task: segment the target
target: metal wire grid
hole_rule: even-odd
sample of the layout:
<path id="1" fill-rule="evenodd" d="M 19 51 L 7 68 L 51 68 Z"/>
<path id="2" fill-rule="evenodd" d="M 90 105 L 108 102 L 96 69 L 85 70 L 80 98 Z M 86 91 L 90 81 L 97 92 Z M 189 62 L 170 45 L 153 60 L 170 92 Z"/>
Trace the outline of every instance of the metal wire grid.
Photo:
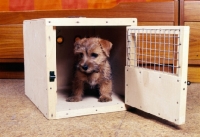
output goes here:
<path id="1" fill-rule="evenodd" d="M 127 65 L 130 66 L 148 69 L 169 73 L 171 73 L 175 75 L 178 75 L 178 71 L 180 67 L 179 64 L 179 59 L 180 33 L 180 29 L 129 29 L 128 32 L 128 36 L 127 57 Z"/>

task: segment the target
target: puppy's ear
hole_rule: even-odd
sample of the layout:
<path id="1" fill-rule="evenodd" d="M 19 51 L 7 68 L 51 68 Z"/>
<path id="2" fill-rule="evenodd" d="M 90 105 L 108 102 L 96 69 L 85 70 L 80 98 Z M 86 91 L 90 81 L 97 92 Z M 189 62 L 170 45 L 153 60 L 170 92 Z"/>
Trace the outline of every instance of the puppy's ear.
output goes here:
<path id="1" fill-rule="evenodd" d="M 75 37 L 74 40 L 75 41 L 74 44 L 74 54 L 75 54 L 79 53 L 80 47 L 80 41 L 81 41 L 80 37 Z"/>
<path id="2" fill-rule="evenodd" d="M 107 55 L 105 56 L 109 57 L 111 48 L 112 48 L 112 43 L 110 41 L 102 39 L 100 39 L 99 42 L 101 45 L 103 52 Z"/>
<path id="3" fill-rule="evenodd" d="M 76 42 L 80 40 L 81 40 L 81 38 L 77 36 L 78 37 L 75 37 L 74 41 Z"/>

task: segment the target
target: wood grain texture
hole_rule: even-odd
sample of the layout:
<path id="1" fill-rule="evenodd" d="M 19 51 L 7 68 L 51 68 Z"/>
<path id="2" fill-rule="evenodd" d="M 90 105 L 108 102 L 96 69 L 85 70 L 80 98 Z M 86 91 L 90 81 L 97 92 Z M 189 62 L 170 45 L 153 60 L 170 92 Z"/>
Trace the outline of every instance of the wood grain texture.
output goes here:
<path id="1" fill-rule="evenodd" d="M 189 66 L 188 69 L 188 81 L 193 82 L 200 82 L 200 66 Z"/>
<path id="2" fill-rule="evenodd" d="M 200 38 L 199 40 L 200 36 L 200 22 L 185 22 L 186 27 L 187 26 L 190 26 L 190 38 L 189 53 L 189 60 L 200 60 Z"/>
<path id="3" fill-rule="evenodd" d="M 190 21 L 200 21 L 200 17 L 199 14 L 196 13 L 200 13 L 200 7 L 199 9 L 200 5 L 200 1 L 185 1 L 184 4 L 184 20 L 185 22 Z"/>
<path id="4" fill-rule="evenodd" d="M 23 58 L 23 40 L 22 25 L 17 24 L 15 25 L 0 25 L 0 54 L 0 58 L 9 59 L 18 59 Z"/>
<path id="5" fill-rule="evenodd" d="M 0 79 L 24 79 L 24 73 L 23 71 L 19 72 L 21 71 L 18 72 L 14 71 L 9 72 L 11 71 L 1 71 L 0 74 Z"/>
<path id="6" fill-rule="evenodd" d="M 138 22 L 138 26 L 173 26 L 174 24 L 174 22 Z"/>
<path id="7" fill-rule="evenodd" d="M 192 59 L 187 61 L 190 62 L 187 64 L 191 65 L 195 65 L 200 64 L 200 60 L 194 60 Z"/>
<path id="8" fill-rule="evenodd" d="M 179 8 L 179 23 L 180 25 L 184 25 L 184 2 L 185 4 L 184 0 L 180 0 L 179 5 L 180 5 Z"/>
<path id="9" fill-rule="evenodd" d="M 0 58 L 0 62 L 3 63 L 23 63 L 24 61 L 24 59 L 22 58 Z"/>
<path id="10" fill-rule="evenodd" d="M 110 9 L 97 9 L 77 10 L 67 10 L 37 11 L 16 12 L 0 12 L 0 24 L 22 24 L 23 20 L 35 19 L 38 18 L 59 17 L 76 17 L 74 16 L 81 17 L 100 17 L 107 18 L 111 17 L 118 18 L 123 17 L 121 18 L 130 17 L 138 18 L 138 21 L 153 21 L 172 22 L 176 21 L 175 18 L 177 13 L 173 10 L 179 8 L 174 6 L 177 6 L 177 1 L 169 1 L 167 2 L 142 2 L 138 3 L 138 2 L 125 3 L 121 3 L 115 7 Z"/>
<path id="11" fill-rule="evenodd" d="M 174 25 L 177 25 L 175 26 L 179 25 L 179 2 L 180 4 L 179 0 L 174 0 Z"/>
<path id="12" fill-rule="evenodd" d="M 188 76 L 188 80 L 192 82 L 200 82 L 200 61 L 200 39 L 199 41 L 200 33 L 200 15 L 199 17 L 200 9 L 200 1 L 194 0 L 185 0 L 183 3 L 183 0 L 181 0 L 180 10 L 181 8 L 180 17 L 180 25 L 186 25 L 190 26 L 190 33 L 189 58 Z M 191 66 L 191 65 L 195 65 L 196 66 Z"/>

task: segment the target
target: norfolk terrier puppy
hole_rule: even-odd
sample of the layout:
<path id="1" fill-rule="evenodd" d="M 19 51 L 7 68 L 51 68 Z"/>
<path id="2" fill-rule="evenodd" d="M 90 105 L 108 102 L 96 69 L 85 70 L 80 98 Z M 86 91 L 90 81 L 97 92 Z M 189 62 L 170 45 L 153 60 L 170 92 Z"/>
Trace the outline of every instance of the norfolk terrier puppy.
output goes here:
<path id="1" fill-rule="evenodd" d="M 101 102 L 105 102 L 112 101 L 111 95 L 112 91 L 111 68 L 109 63 L 108 58 L 110 54 L 110 51 L 112 47 L 112 43 L 106 40 L 100 38 L 93 37 L 89 38 L 81 38 L 83 39 L 77 38 L 75 39 L 74 48 L 74 53 L 77 58 L 77 61 L 75 74 L 73 82 L 72 92 L 72 96 L 68 97 L 66 101 L 72 102 L 76 102 L 81 101 L 84 93 L 84 88 L 86 83 L 90 85 L 91 87 L 92 88 L 97 87 L 100 95 L 98 101 Z"/>

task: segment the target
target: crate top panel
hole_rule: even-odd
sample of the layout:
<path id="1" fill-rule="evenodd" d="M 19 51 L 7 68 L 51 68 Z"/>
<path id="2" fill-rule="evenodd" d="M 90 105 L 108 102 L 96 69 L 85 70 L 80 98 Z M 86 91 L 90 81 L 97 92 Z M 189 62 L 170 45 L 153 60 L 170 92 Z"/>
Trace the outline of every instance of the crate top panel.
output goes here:
<path id="1" fill-rule="evenodd" d="M 24 23 L 39 22 L 40 22 L 46 26 L 136 26 L 137 24 L 137 19 L 135 18 L 41 18 L 39 19 L 25 20 Z"/>

